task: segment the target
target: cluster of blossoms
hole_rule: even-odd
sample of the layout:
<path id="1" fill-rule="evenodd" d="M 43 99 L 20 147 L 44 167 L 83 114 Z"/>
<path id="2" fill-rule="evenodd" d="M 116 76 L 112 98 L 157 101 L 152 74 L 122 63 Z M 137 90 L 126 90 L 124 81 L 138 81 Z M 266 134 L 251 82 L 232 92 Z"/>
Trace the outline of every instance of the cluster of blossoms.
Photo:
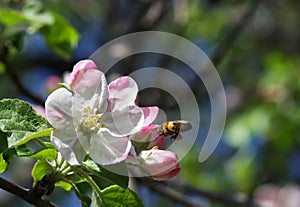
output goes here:
<path id="1" fill-rule="evenodd" d="M 109 84 L 107 82 L 104 73 L 99 70 L 93 61 L 89 60 L 84 60 L 77 63 L 74 67 L 72 72 L 68 76 L 64 88 L 59 88 L 49 95 L 46 101 L 46 117 L 48 121 L 54 129 L 51 135 L 51 141 L 67 162 L 71 165 L 81 165 L 88 155 L 91 158 L 97 163 L 101 165 L 111 165 L 133 159 L 138 162 L 138 166 L 155 180 L 166 180 L 176 175 L 180 170 L 178 166 L 178 156 L 173 152 L 160 149 L 164 146 L 165 137 L 159 134 L 159 125 L 152 124 L 158 113 L 158 107 L 140 107 L 135 104 L 138 88 L 136 83 L 131 77 L 121 77 Z M 143 147 L 137 155 L 135 143 L 142 143 L 148 145 Z"/>

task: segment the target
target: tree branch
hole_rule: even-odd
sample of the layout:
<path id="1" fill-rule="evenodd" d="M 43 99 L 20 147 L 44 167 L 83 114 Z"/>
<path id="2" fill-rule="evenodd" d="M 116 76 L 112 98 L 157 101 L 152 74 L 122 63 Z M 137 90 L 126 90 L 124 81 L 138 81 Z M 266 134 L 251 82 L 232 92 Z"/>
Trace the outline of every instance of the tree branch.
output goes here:
<path id="1" fill-rule="evenodd" d="M 249 206 L 253 206 L 250 199 L 246 196 L 245 195 L 229 194 L 222 194 L 205 190 L 194 187 L 182 182 L 176 181 L 168 181 L 167 184 L 168 185 L 174 189 L 178 189 L 188 194 L 195 194 L 209 199 L 213 201 L 225 204 L 232 206 L 244 206 L 242 207 Z"/>
<path id="2" fill-rule="evenodd" d="M 185 196 L 178 192 L 177 192 L 170 188 L 164 185 L 157 182 L 152 181 L 147 178 L 136 178 L 136 179 L 138 182 L 143 184 L 153 191 L 159 194 L 159 195 L 166 196 L 164 197 L 171 199 L 169 200 L 175 201 L 178 203 L 180 203 L 188 207 L 203 207 L 203 206 L 197 203 L 193 202 Z"/>
<path id="3" fill-rule="evenodd" d="M 31 204 L 36 206 L 39 207 L 57 207 L 57 206 L 49 201 L 37 196 L 29 190 L 14 184 L 0 177 L 0 188 L 15 195 Z"/>

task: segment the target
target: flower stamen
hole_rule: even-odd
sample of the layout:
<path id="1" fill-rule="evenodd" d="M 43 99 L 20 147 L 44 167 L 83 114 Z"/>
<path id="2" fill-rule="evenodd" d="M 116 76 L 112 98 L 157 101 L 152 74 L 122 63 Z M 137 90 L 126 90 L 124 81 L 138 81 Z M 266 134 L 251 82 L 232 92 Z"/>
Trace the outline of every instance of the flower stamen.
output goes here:
<path id="1" fill-rule="evenodd" d="M 99 122 L 100 119 L 102 115 L 102 113 L 97 113 L 98 108 L 94 108 L 93 110 L 88 106 L 89 107 L 85 107 L 83 110 L 81 122 L 82 125 L 84 130 L 87 131 L 92 132 L 101 128 L 105 127 L 105 125 L 104 124 Z"/>

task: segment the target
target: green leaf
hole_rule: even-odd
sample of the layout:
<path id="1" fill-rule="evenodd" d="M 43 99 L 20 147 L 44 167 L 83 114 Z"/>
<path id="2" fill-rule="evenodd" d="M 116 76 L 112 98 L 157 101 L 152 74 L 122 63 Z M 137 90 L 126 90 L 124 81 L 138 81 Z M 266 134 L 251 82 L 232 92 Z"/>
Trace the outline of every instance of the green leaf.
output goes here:
<path id="1" fill-rule="evenodd" d="M 29 103 L 16 99 L 4 99 L 0 101 L 0 129 L 4 132 L 26 131 L 33 132 L 37 132 L 40 130 L 47 128 L 47 124 L 45 119 L 41 116 L 36 113 Z"/>
<path id="2" fill-rule="evenodd" d="M 42 149 L 34 153 L 33 154 L 28 156 L 28 157 L 37 159 L 38 160 L 55 159 L 56 159 L 57 155 L 57 151 L 53 148 L 45 148 L 43 149 Z"/>
<path id="3" fill-rule="evenodd" d="M 53 12 L 52 14 L 54 18 L 54 23 L 50 25 L 47 25 L 41 28 L 40 32 L 45 38 L 46 42 L 50 49 L 52 49 L 56 54 L 60 56 L 66 60 L 70 59 L 73 50 L 77 45 L 79 37 L 79 35 L 75 29 L 60 15 L 56 13 Z"/>
<path id="4" fill-rule="evenodd" d="M 108 207 L 143 207 L 142 201 L 139 199 L 138 195 L 129 189 L 125 189 L 119 186 L 115 185 L 114 185 L 104 189 L 102 192 L 102 197 L 104 200 L 105 206 Z"/>
<path id="5" fill-rule="evenodd" d="M 25 16 L 19 12 L 13 10 L 7 9 L 2 9 L 4 10 L 0 10 L 0 22 L 8 26 L 11 26 L 22 23 L 30 23 L 30 20 Z"/>
<path id="6" fill-rule="evenodd" d="M 129 178 L 126 176 L 120 175 L 108 170 L 101 166 L 95 163 L 93 160 L 89 159 L 85 161 L 84 161 L 82 165 L 91 172 L 94 173 L 91 175 L 96 183 L 102 188 L 108 187 L 108 186 L 116 184 L 126 188 L 128 186 L 128 182 Z M 125 163 L 121 163 L 121 164 L 115 166 L 117 168 L 127 169 Z M 115 167 L 113 166 L 109 166 L 112 168 Z"/>
<path id="7" fill-rule="evenodd" d="M 37 182 L 43 179 L 43 177 L 49 173 L 52 169 L 52 168 L 48 163 L 43 160 L 38 160 L 35 164 L 32 170 L 32 176 L 34 181 L 34 185 L 36 185 Z"/>
<path id="8" fill-rule="evenodd" d="M 16 156 L 21 157 L 27 157 L 33 154 L 33 152 L 25 145 L 21 145 L 13 149 L 17 150 L 16 151 Z"/>
<path id="9" fill-rule="evenodd" d="M 22 139 L 22 134 L 24 133 L 20 132 L 22 133 L 16 133 L 13 135 L 21 135 L 21 136 L 16 136 L 12 137 L 8 140 L 9 142 L 9 147 L 15 147 L 26 143 L 33 139 L 41 137 L 48 137 L 50 136 L 53 129 L 54 128 L 48 128 L 46 129 L 45 129 L 35 133 L 25 133 L 24 137 Z"/>
<path id="10" fill-rule="evenodd" d="M 57 186 L 62 188 L 66 191 L 70 191 L 72 189 L 72 185 L 69 183 L 62 180 L 61 180 L 57 182 L 56 181 L 55 186 Z"/>
<path id="11" fill-rule="evenodd" d="M 11 159 L 15 157 L 17 154 L 17 152 L 15 148 L 11 149 L 9 148 L 3 152 L 2 155 L 4 159 L 5 159 L 8 164 L 10 164 Z"/>
<path id="12" fill-rule="evenodd" d="M 79 38 L 79 34 L 74 28 L 64 17 L 57 13 L 47 10 L 43 4 L 39 1 L 31 0 L 27 0 L 25 4 L 22 11 L 16 11 L 7 9 L 3 10 L 0 10 L 0 22 L 7 26 L 8 31 L 5 31 L 5 37 L 13 37 L 21 32 L 25 32 L 29 34 L 38 32 L 43 35 L 49 48 L 55 52 L 58 55 L 67 60 L 70 59 L 73 50 L 77 45 Z M 20 38 L 13 38 L 14 40 Z M 18 29 L 21 28 L 21 31 Z"/>
<path id="13" fill-rule="evenodd" d="M 47 129 L 47 123 L 45 119 L 41 116 L 37 114 L 30 104 L 20 100 L 16 99 L 4 99 L 0 101 L 0 130 L 4 132 L 8 132 L 12 134 L 8 138 L 8 147 L 16 146 L 21 145 L 25 143 L 34 138 L 45 136 L 49 136 L 51 129 Z"/>
<path id="14" fill-rule="evenodd" d="M 6 161 L 3 157 L 2 152 L 0 155 L 0 174 L 6 171 L 7 167 L 8 167 L 8 163 Z"/>

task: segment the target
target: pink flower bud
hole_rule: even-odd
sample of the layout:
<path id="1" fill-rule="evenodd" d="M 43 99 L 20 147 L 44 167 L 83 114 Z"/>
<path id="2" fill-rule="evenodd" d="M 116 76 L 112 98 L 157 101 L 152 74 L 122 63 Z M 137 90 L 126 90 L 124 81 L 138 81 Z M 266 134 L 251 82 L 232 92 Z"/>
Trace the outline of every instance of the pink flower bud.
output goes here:
<path id="1" fill-rule="evenodd" d="M 130 139 L 139 142 L 149 142 L 149 144 L 146 148 L 146 149 L 150 149 L 156 146 L 160 149 L 164 146 L 165 142 L 165 136 L 162 136 L 158 134 L 158 133 L 160 126 L 161 125 L 151 125 L 150 123 L 150 125 L 142 127 L 140 131 L 135 134 L 130 136 Z"/>
<path id="2" fill-rule="evenodd" d="M 149 174 L 153 179 L 154 180 L 161 181 L 165 180 L 170 179 L 179 173 L 180 171 L 177 154 L 173 152 L 165 150 L 159 150 L 155 148 L 154 148 L 150 150 L 145 150 L 140 153 L 139 156 L 141 164 L 141 167 L 149 173 Z"/>
<path id="3" fill-rule="evenodd" d="M 69 81 L 71 88 L 74 88 L 77 83 L 81 80 L 81 78 L 86 71 L 89 70 L 94 69 L 98 70 L 97 65 L 91 60 L 86 59 L 88 60 L 83 60 L 78 62 L 73 68 L 73 70 L 69 75 Z"/>

